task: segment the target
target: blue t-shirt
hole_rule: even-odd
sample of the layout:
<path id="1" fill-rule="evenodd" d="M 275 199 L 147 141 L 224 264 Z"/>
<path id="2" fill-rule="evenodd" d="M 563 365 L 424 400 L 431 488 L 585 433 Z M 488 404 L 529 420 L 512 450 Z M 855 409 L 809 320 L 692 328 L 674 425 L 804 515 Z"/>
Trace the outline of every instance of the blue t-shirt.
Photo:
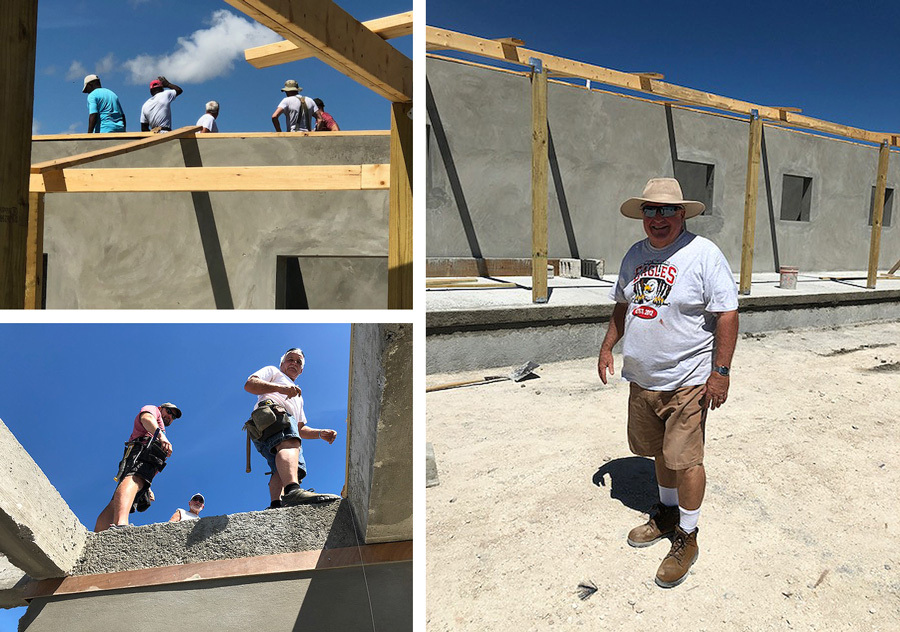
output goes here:
<path id="1" fill-rule="evenodd" d="M 110 90 L 102 87 L 94 89 L 87 97 L 89 114 L 98 114 L 98 121 L 94 131 L 99 127 L 99 133 L 120 132 L 126 131 L 124 114 L 117 95 Z"/>

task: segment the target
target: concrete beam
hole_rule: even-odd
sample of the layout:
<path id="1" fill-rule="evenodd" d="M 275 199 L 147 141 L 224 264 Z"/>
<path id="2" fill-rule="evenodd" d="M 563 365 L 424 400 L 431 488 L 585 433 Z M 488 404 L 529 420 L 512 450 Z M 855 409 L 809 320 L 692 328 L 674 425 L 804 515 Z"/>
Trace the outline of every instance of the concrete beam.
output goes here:
<path id="1" fill-rule="evenodd" d="M 64 576 L 74 567 L 85 545 L 87 531 L 37 465 L 0 419 L 0 453 L 4 466 L 0 473 L 0 552 L 4 553 L 12 564 L 36 579 Z"/>
<path id="2" fill-rule="evenodd" d="M 12 608 L 28 605 L 24 597 L 24 586 L 30 580 L 29 576 L 20 569 L 9 562 L 5 555 L 0 554 L 0 608 Z"/>
<path id="3" fill-rule="evenodd" d="M 367 544 L 412 539 L 413 514 L 412 479 L 412 363 L 413 329 L 412 324 L 357 324 L 352 327 L 350 397 L 348 414 L 349 428 L 347 488 L 356 520 Z"/>

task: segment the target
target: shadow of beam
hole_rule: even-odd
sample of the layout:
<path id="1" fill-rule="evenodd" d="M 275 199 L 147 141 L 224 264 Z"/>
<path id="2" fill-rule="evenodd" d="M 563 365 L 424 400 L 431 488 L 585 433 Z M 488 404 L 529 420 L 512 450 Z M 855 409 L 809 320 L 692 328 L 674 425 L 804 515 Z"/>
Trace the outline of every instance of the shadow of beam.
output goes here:
<path id="1" fill-rule="evenodd" d="M 772 196 L 772 192 L 765 136 L 765 126 L 762 126 L 761 141 L 761 155 L 762 167 L 766 190 L 771 237 L 774 260 L 774 271 L 779 272 L 780 268 L 774 211 L 774 205 Z"/>
<path id="2" fill-rule="evenodd" d="M 571 258 L 580 259 L 579 253 L 569 208 L 566 196 L 553 139 L 553 134 L 548 120 L 548 128 L 549 162 L 552 176 L 565 232 L 567 239 Z"/>

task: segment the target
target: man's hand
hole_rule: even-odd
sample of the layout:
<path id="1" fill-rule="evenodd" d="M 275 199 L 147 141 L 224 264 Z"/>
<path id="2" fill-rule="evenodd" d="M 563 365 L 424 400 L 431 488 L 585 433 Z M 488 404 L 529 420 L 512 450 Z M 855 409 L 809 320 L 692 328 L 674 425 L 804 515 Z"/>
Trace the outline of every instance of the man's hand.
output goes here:
<path id="1" fill-rule="evenodd" d="M 319 431 L 319 437 L 331 444 L 332 444 L 336 438 L 337 434 L 335 430 L 331 429 L 324 429 Z"/>
<path id="2" fill-rule="evenodd" d="M 279 392 L 289 398 L 301 395 L 301 388 L 295 385 L 284 385 L 278 387 L 278 392 Z"/>
<path id="3" fill-rule="evenodd" d="M 710 375 L 706 383 L 704 393 L 705 406 L 713 410 L 724 404 L 727 399 L 727 395 L 730 381 L 730 378 L 722 375 L 714 371 Z"/>
<path id="4" fill-rule="evenodd" d="M 160 433 L 159 438 L 160 443 L 162 447 L 166 453 L 167 457 L 171 456 L 173 449 L 171 442 L 166 438 L 164 434 Z"/>
<path id="5" fill-rule="evenodd" d="M 605 386 L 608 382 L 606 373 L 607 369 L 611 375 L 615 375 L 613 355 L 611 351 L 601 348 L 598 360 L 598 373 L 601 380 Z"/>

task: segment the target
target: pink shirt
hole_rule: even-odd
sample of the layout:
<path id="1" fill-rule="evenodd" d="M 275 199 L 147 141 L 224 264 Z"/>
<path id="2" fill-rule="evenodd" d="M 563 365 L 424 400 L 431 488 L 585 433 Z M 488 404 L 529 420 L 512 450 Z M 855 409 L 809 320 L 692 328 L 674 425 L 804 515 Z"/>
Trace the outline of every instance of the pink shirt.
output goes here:
<path id="1" fill-rule="evenodd" d="M 335 122 L 332 116 L 324 111 L 325 110 L 320 110 L 320 114 L 322 119 L 318 124 L 316 130 L 319 131 L 333 131 L 335 126 Z"/>
<path id="2" fill-rule="evenodd" d="M 151 405 L 144 406 L 136 417 L 134 423 L 134 429 L 128 441 L 132 441 L 143 436 L 151 436 L 154 434 L 146 430 L 140 419 L 141 415 L 145 412 L 150 413 L 154 417 L 159 428 L 165 433 L 165 427 L 160 410 L 157 406 Z"/>

